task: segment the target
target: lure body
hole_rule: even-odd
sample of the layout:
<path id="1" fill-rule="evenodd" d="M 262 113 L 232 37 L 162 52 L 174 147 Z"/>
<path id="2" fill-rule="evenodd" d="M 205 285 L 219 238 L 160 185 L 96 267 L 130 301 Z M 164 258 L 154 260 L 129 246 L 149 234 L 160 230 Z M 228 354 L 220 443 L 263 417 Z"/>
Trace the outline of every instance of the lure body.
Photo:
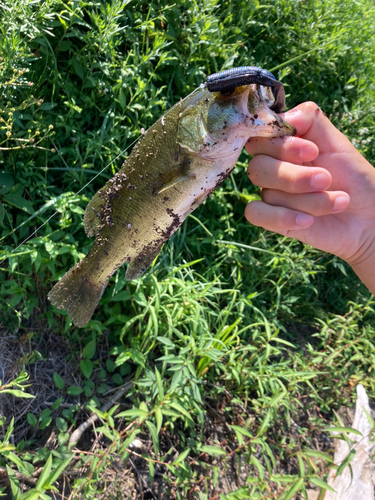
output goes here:
<path id="1" fill-rule="evenodd" d="M 285 107 L 285 92 L 282 83 L 278 81 L 272 73 L 264 69 L 253 66 L 244 66 L 242 67 L 234 68 L 210 75 L 207 77 L 206 86 L 210 92 L 223 92 L 228 91 L 242 85 L 256 84 L 272 88 L 275 100 L 273 104 L 269 107 L 277 113 L 282 112 Z"/>

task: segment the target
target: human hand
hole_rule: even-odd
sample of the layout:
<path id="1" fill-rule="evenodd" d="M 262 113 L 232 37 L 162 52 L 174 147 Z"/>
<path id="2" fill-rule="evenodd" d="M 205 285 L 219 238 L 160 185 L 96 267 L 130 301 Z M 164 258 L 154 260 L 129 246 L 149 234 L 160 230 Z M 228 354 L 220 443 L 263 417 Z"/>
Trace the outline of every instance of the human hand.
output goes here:
<path id="1" fill-rule="evenodd" d="M 262 188 L 262 201 L 253 201 L 246 207 L 245 216 L 252 224 L 299 240 L 322 250 L 336 255 L 348 262 L 373 293 L 375 292 L 375 170 L 355 148 L 345 136 L 335 128 L 316 104 L 307 101 L 281 116 L 296 127 L 297 136 L 271 139 L 261 138 L 250 138 L 246 145 L 247 151 L 255 157 L 249 163 L 248 174 L 251 181 Z"/>

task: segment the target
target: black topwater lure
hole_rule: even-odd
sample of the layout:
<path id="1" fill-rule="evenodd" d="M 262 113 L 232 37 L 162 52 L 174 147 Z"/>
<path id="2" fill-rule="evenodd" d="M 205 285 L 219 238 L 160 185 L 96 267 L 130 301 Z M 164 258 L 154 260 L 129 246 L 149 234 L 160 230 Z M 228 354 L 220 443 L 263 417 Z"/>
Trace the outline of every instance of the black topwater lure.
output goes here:
<path id="1" fill-rule="evenodd" d="M 227 95 L 234 91 L 235 87 L 251 84 L 257 84 L 266 87 L 270 87 L 274 96 L 274 100 L 269 107 L 278 114 L 285 108 L 285 94 L 283 84 L 277 80 L 272 73 L 262 68 L 251 66 L 242 66 L 244 67 L 233 68 L 217 73 L 208 76 L 205 85 L 210 92 L 215 92 L 219 91 Z"/>

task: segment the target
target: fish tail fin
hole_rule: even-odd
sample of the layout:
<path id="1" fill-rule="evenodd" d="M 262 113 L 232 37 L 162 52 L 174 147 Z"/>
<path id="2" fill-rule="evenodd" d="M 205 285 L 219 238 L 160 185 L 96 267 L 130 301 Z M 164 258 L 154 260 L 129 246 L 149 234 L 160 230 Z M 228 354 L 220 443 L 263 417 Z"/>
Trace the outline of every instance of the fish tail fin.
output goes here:
<path id="1" fill-rule="evenodd" d="M 61 309 L 65 309 L 69 314 L 74 325 L 78 327 L 83 327 L 90 319 L 105 289 L 107 282 L 101 283 L 94 283 L 88 279 L 83 270 L 77 265 L 68 271 L 63 277 L 52 289 L 49 293 L 48 297 L 52 304 Z"/>

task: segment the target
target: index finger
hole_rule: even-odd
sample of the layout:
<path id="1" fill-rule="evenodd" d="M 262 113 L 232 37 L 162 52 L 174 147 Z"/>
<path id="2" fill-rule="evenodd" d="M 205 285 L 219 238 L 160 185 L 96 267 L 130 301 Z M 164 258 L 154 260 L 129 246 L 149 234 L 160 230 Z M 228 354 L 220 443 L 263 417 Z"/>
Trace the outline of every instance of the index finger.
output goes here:
<path id="1" fill-rule="evenodd" d="M 253 156 L 260 155 L 266 155 L 279 160 L 296 164 L 301 164 L 314 161 L 317 157 L 319 153 L 319 149 L 314 143 L 299 137 L 293 136 L 283 136 L 285 137 L 271 138 L 257 137 L 249 138 L 245 146 L 247 152 Z"/>

